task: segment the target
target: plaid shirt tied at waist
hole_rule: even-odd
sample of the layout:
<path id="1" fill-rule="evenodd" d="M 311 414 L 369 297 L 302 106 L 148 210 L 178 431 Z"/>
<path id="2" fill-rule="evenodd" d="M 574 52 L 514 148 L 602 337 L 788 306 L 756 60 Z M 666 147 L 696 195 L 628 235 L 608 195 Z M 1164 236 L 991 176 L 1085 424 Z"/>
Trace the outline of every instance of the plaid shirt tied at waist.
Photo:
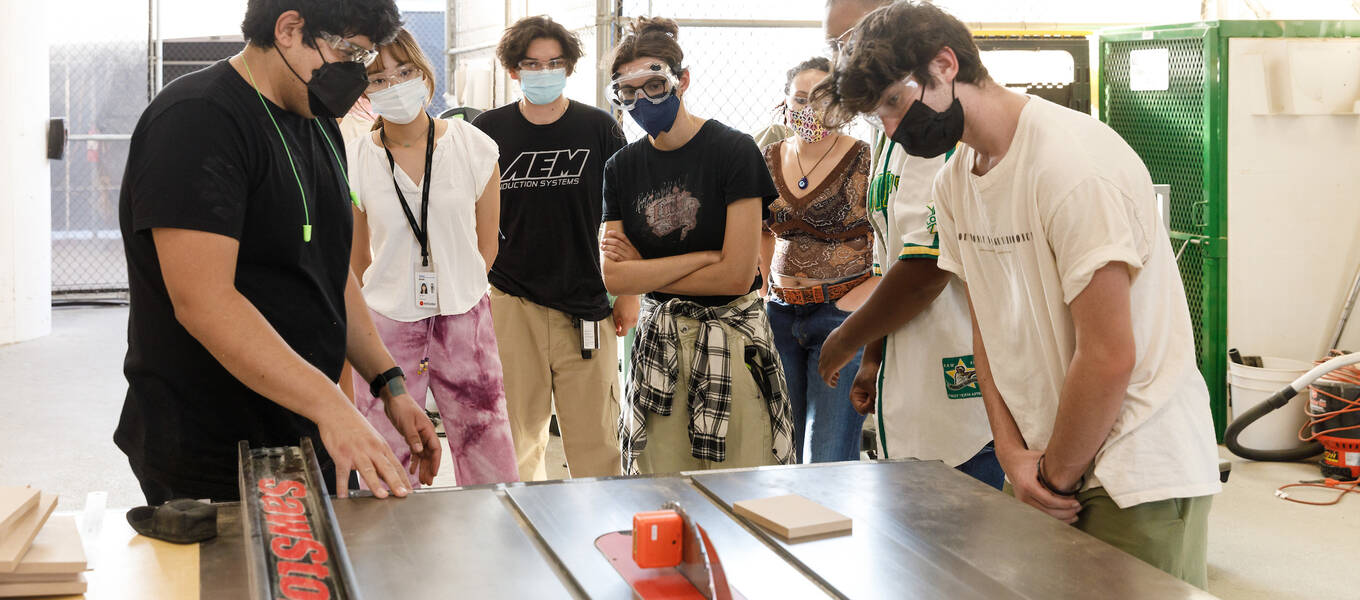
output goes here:
<path id="1" fill-rule="evenodd" d="M 632 353 L 632 367 L 625 391 L 626 409 L 621 411 L 619 432 L 623 447 L 623 473 L 637 475 L 636 461 L 646 447 L 645 410 L 668 417 L 673 408 L 675 386 L 679 376 L 679 337 L 677 316 L 698 321 L 698 334 L 689 376 L 689 433 L 692 457 L 717 462 L 724 461 L 732 398 L 732 365 L 745 365 L 749 367 L 769 410 L 773 441 L 772 454 L 779 465 L 793 462 L 791 410 L 787 395 L 787 387 L 760 297 L 753 292 L 724 306 L 708 307 L 675 298 L 659 305 L 643 300 L 656 308 L 642 312 Z M 744 334 L 752 342 L 744 351 L 746 355 L 733 360 L 728 348 L 728 335 Z"/>

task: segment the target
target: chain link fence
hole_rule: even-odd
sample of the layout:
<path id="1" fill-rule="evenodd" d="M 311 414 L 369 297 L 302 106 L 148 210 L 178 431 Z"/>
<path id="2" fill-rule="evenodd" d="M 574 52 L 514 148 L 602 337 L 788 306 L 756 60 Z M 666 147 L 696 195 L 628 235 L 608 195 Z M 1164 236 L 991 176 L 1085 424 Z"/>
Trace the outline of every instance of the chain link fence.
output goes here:
<path id="1" fill-rule="evenodd" d="M 52 291 L 55 302 L 95 299 L 126 299 L 127 271 L 118 218 L 119 196 L 132 133 L 152 94 L 161 86 L 238 53 L 244 43 L 234 24 L 223 25 L 230 35 L 180 39 L 158 40 L 151 34 L 154 17 L 146 1 L 114 0 L 121 15 L 145 15 L 146 37 L 122 40 L 62 42 L 53 44 L 50 51 L 50 109 L 53 117 L 66 119 L 70 136 L 65 160 L 51 162 L 52 267 Z M 433 63 L 437 74 L 436 91 L 431 109 L 436 115 L 447 107 L 446 92 L 445 11 L 404 11 L 404 21 Z"/>
<path id="2" fill-rule="evenodd" d="M 118 196 L 131 133 L 148 100 L 148 43 L 144 40 L 98 41 L 54 44 L 50 51 L 50 108 L 52 116 L 66 118 L 70 136 L 65 160 L 51 162 L 52 284 L 54 298 L 117 295 L 127 290 L 127 273 L 118 222 Z"/>
<path id="3" fill-rule="evenodd" d="M 746 0 L 742 2 L 714 2 L 706 0 L 624 0 L 621 5 L 621 24 L 643 15 L 675 19 L 681 27 L 678 41 L 685 54 L 685 67 L 690 70 L 691 83 L 685 99 L 686 109 L 694 115 L 714 119 L 734 128 L 754 135 L 774 123 L 783 123 L 782 114 L 776 110 L 783 99 L 787 71 L 803 61 L 824 53 L 825 45 L 820 22 L 825 5 L 824 0 Z M 625 132 L 630 140 L 640 139 L 645 133 L 630 119 L 622 119 Z"/>

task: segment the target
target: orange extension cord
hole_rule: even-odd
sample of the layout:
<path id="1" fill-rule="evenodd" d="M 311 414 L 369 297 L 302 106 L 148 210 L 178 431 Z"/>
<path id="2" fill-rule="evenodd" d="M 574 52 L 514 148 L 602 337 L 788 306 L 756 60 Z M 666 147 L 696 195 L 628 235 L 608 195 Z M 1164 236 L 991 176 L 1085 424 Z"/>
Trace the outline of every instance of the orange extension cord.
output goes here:
<path id="1" fill-rule="evenodd" d="M 1360 479 L 1353 481 L 1344 481 L 1328 478 L 1321 483 L 1298 483 L 1284 485 L 1277 489 L 1276 495 L 1282 499 L 1297 503 L 1318 506 L 1328 506 L 1337 504 L 1350 492 L 1360 493 Z M 1312 432 L 1312 428 L 1340 415 L 1356 412 L 1360 412 L 1360 401 L 1349 400 L 1319 389 L 1311 385 L 1309 391 L 1337 400 L 1346 408 L 1319 414 L 1308 413 L 1312 418 L 1299 430 L 1298 439 L 1305 442 L 1315 441 L 1318 437 L 1348 430 L 1360 429 L 1360 425 L 1333 428 Z M 1290 497 L 1285 489 L 1306 487 L 1341 490 L 1339 494 L 1330 502 L 1320 502 L 1301 500 Z M 1355 366 L 1345 366 L 1326 374 L 1321 378 L 1360 386 L 1360 369 Z M 1343 354 L 1334 349 L 1329 355 L 1329 359 Z M 1326 361 L 1316 361 L 1320 364 Z"/>

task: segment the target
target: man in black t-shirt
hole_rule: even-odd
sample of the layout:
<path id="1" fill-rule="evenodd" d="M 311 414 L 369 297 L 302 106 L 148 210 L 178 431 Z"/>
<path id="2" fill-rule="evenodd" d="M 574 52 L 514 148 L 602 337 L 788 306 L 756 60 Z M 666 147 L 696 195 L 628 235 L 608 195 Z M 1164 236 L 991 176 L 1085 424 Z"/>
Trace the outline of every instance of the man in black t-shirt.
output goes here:
<path id="1" fill-rule="evenodd" d="M 400 373 L 375 332 L 359 289 L 348 268 L 352 224 L 341 140 L 334 118 L 345 113 L 367 84 L 364 68 L 375 57 L 374 44 L 393 38 L 401 24 L 392 0 L 297 0 L 287 12 L 273 2 L 250 0 L 242 27 L 248 45 L 239 55 L 171 83 L 145 110 L 134 132 L 120 199 L 120 220 L 130 280 L 129 346 L 124 368 L 129 388 L 114 440 L 127 456 L 150 505 L 181 497 L 232 500 L 238 498 L 236 442 L 246 439 L 252 447 L 296 445 L 304 435 L 316 439 L 327 481 L 343 497 L 352 469 L 381 497 L 408 493 L 400 461 L 336 385 L 345 356 L 382 391 L 389 416 L 411 445 L 424 481 L 431 480 L 439 461 L 439 443 L 424 412 L 405 392 Z"/>
<path id="2" fill-rule="evenodd" d="M 566 79 L 583 53 L 578 38 L 548 17 L 526 17 L 507 29 L 497 49 L 498 58 L 523 90 L 524 99 L 481 114 L 473 123 L 496 141 L 501 151 L 501 242 L 497 259 L 490 272 L 492 309 L 504 371 L 507 406 L 522 480 L 545 479 L 544 459 L 550 414 L 555 404 L 571 476 L 580 477 L 619 475 L 617 336 L 623 336 L 637 322 L 638 297 L 619 297 L 612 308 L 600 272 L 598 238 L 602 207 L 603 163 L 626 143 L 619 125 L 605 112 L 563 96 Z M 593 350 L 583 347 L 583 333 L 592 333 L 601 332 Z"/>

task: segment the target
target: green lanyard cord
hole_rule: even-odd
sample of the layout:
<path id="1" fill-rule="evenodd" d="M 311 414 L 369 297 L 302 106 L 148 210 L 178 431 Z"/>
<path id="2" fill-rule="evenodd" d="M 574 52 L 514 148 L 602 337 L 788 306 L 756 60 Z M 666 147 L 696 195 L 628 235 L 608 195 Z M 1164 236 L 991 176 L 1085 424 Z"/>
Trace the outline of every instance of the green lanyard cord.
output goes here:
<path id="1" fill-rule="evenodd" d="M 337 165 L 339 165 L 342 176 L 349 191 L 349 195 L 352 203 L 355 207 L 361 207 L 357 193 L 350 184 L 344 164 L 341 160 L 336 147 L 325 130 L 320 124 L 320 122 L 314 119 L 313 121 L 317 126 L 326 140 L 336 160 Z"/>
<path id="2" fill-rule="evenodd" d="M 312 227 L 306 197 L 305 189 L 302 183 L 290 150 L 282 133 L 281 128 L 256 84 L 244 52 L 241 56 L 249 79 L 264 109 L 275 129 L 284 148 L 289 165 L 298 187 L 302 202 L 304 221 L 302 228 L 304 243 L 309 243 L 311 239 Z M 359 206 L 358 196 L 350 184 L 344 164 L 341 160 L 336 147 L 323 127 L 317 119 L 311 119 L 323 136 L 331 150 L 347 187 L 351 201 L 355 206 Z"/>
<path id="3" fill-rule="evenodd" d="M 241 56 L 252 86 L 257 93 L 257 96 L 274 126 L 282 144 L 285 150 L 289 165 L 298 187 L 302 200 L 302 206 L 304 214 L 303 235 L 303 240 L 306 244 L 311 240 L 311 225 L 304 186 L 302 184 L 289 148 L 278 124 L 262 94 L 258 89 L 244 52 Z"/>

